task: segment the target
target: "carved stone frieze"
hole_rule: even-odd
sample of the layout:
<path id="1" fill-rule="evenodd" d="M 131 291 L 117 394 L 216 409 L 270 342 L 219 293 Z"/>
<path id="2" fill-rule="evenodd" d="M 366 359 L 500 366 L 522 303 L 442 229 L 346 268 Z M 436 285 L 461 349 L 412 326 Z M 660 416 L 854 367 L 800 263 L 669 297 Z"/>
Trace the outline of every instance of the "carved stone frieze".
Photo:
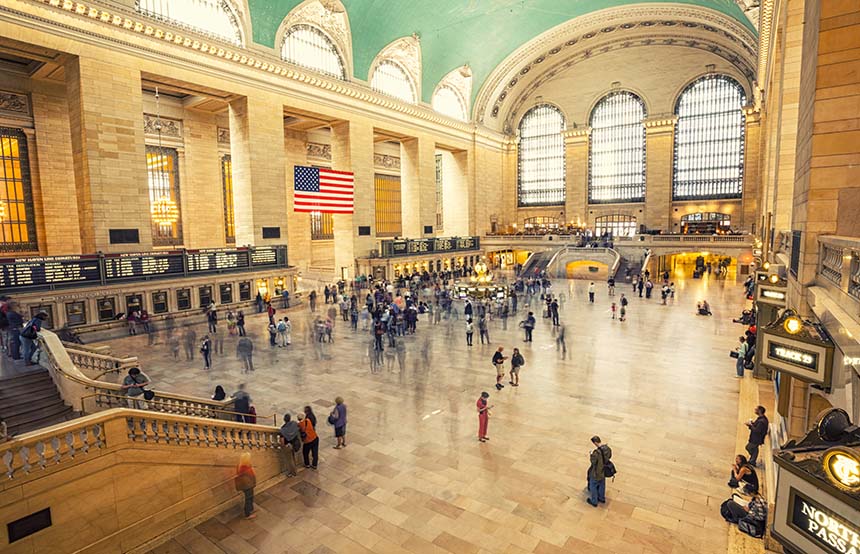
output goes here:
<path id="1" fill-rule="evenodd" d="M 332 158 L 331 150 L 331 146 L 327 144 L 308 142 L 306 145 L 306 150 L 308 158 L 313 158 L 325 160 L 330 162 Z"/>
<path id="2" fill-rule="evenodd" d="M 392 170 L 400 170 L 401 166 L 401 161 L 399 157 L 385 154 L 374 153 L 374 166 L 380 168 Z"/>
<path id="3" fill-rule="evenodd" d="M 217 142 L 220 144 L 225 144 L 230 145 L 230 132 L 229 128 L 219 127 L 217 129 Z"/>
<path id="4" fill-rule="evenodd" d="M 31 115 L 28 97 L 24 94 L 4 91 L 0 91 L 0 113 L 10 114 L 20 116 L 29 116 Z"/>
<path id="5" fill-rule="evenodd" d="M 148 114 L 144 113 L 144 131 L 146 135 L 158 136 L 160 127 L 160 136 L 167 138 L 183 139 L 182 121 L 175 119 L 155 116 L 155 114 Z"/>

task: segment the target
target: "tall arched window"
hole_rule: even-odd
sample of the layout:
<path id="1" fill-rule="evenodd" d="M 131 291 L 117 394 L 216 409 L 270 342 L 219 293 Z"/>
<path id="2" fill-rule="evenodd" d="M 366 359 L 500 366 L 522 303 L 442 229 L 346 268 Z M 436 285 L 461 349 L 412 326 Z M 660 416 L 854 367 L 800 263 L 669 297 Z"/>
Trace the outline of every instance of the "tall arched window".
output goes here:
<path id="1" fill-rule="evenodd" d="M 374 71 L 371 81 L 371 88 L 376 91 L 399 99 L 405 102 L 414 104 L 417 100 L 417 96 L 415 86 L 405 71 L 395 62 L 388 60 L 384 60 L 377 65 Z"/>
<path id="2" fill-rule="evenodd" d="M 676 105 L 677 122 L 676 126 L 673 183 L 673 200 L 740 198 L 742 194 L 744 154 L 744 116 L 743 107 L 746 101 L 743 89 L 734 79 L 721 75 L 708 75 L 689 85 L 681 94 Z"/>
<path id="3" fill-rule="evenodd" d="M 643 202 L 645 195 L 645 131 L 642 121 L 645 116 L 644 102 L 635 94 L 626 91 L 612 92 L 600 100 L 592 112 L 590 124 L 592 128 L 590 143 L 588 200 L 593 203 Z"/>
<path id="4" fill-rule="evenodd" d="M 561 205 L 565 200 L 565 148 L 562 134 L 565 124 L 563 115 L 556 107 L 546 104 L 541 104 L 528 111 L 524 116 L 519 126 L 518 173 L 518 206 Z"/>
<path id="5" fill-rule="evenodd" d="M 596 236 L 602 236 L 605 232 L 614 237 L 632 237 L 638 232 L 637 217 L 620 214 L 610 214 L 612 215 L 599 216 L 595 218 L 595 232 Z"/>
<path id="6" fill-rule="evenodd" d="M 281 52 L 282 58 L 287 61 L 337 78 L 342 80 L 346 78 L 343 62 L 334 44 L 324 32 L 317 28 L 309 25 L 300 24 L 292 27 L 285 34 Z"/>
<path id="7" fill-rule="evenodd" d="M 438 88 L 434 94 L 432 100 L 432 106 L 435 111 L 461 121 L 467 121 L 465 104 L 459 94 L 449 86 L 443 86 Z"/>
<path id="8" fill-rule="evenodd" d="M 242 35 L 237 16 L 233 8 L 227 0 L 137 0 L 137 7 L 138 11 L 155 18 L 237 45 L 242 45 Z"/>

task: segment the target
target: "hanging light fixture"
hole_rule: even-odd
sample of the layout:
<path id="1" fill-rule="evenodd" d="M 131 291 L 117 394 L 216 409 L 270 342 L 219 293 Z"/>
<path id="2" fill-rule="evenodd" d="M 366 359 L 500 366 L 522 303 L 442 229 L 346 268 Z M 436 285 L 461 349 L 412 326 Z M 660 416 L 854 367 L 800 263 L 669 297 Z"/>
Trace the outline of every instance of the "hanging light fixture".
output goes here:
<path id="1" fill-rule="evenodd" d="M 159 191 L 166 191 L 161 196 L 151 202 L 151 219 L 160 226 L 168 228 L 179 221 L 179 207 L 170 195 L 171 184 L 166 163 L 166 158 L 162 144 L 162 124 L 160 118 L 160 99 L 158 86 L 155 90 L 156 110 L 156 122 L 155 126 L 158 136 L 158 160 L 153 164 L 152 171 L 156 172 Z"/>

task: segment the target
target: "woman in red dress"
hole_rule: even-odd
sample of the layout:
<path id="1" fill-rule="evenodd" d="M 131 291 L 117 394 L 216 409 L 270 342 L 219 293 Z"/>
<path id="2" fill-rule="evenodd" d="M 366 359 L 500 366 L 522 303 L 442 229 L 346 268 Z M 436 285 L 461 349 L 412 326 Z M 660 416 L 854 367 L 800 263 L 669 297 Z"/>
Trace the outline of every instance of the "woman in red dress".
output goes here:
<path id="1" fill-rule="evenodd" d="M 484 442 L 490 438 L 487 435 L 489 415 L 489 410 L 493 407 L 488 405 L 487 399 L 489 398 L 489 394 L 486 392 L 482 392 L 476 404 L 477 406 L 478 418 L 479 422 L 478 435 L 479 441 Z"/>

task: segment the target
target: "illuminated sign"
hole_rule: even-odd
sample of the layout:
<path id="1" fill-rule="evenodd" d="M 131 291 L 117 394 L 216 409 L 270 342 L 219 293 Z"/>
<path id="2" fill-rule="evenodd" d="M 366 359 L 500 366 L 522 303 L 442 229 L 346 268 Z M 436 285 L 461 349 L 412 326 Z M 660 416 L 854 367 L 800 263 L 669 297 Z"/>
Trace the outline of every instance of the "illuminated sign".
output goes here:
<path id="1" fill-rule="evenodd" d="M 822 462 L 822 466 L 829 479 L 838 487 L 849 492 L 856 492 L 860 491 L 860 453 L 853 449 L 836 447 L 827 451 L 824 456 Z"/>
<path id="2" fill-rule="evenodd" d="M 838 516 L 824 507 L 808 498 L 794 489 L 791 492 L 790 526 L 825 552 L 835 554 L 860 554 L 860 527 Z"/>
<path id="3" fill-rule="evenodd" d="M 767 290 L 763 290 L 761 296 L 765 298 L 779 300 L 785 300 L 786 296 L 784 292 L 778 291 Z"/>
<path id="4" fill-rule="evenodd" d="M 771 341 L 768 350 L 769 356 L 785 362 L 801 366 L 808 369 L 815 370 L 817 363 L 817 354 L 790 347 Z"/>

